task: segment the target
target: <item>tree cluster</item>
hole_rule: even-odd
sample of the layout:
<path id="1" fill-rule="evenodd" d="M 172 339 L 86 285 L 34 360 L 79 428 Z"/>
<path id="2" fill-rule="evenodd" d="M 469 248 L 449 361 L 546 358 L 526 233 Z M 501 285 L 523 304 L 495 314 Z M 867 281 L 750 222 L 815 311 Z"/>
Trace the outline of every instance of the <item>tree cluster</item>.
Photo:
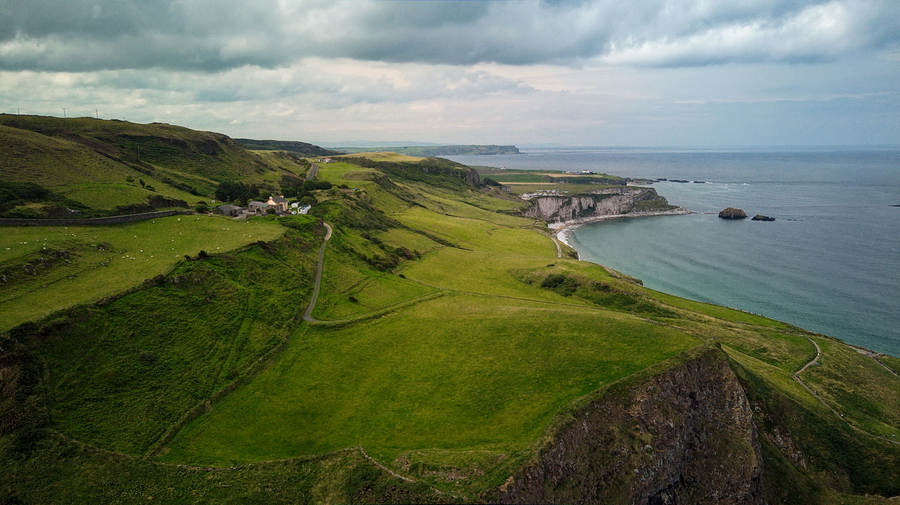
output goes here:
<path id="1" fill-rule="evenodd" d="M 248 185 L 238 181 L 222 181 L 216 189 L 215 195 L 217 200 L 225 202 L 231 202 L 238 201 L 245 202 L 260 195 L 258 187 L 254 184 Z"/>
<path id="2" fill-rule="evenodd" d="M 299 200 L 301 204 L 311 205 L 315 205 L 316 201 L 312 191 L 319 190 L 327 190 L 332 188 L 332 183 L 325 181 L 304 181 L 296 176 L 286 175 L 281 177 L 280 184 L 282 191 L 282 195 L 288 198 L 295 198 Z"/>
<path id="3" fill-rule="evenodd" d="M 28 182 L 8 182 L 0 181 L 0 217 L 11 218 L 67 218 L 71 216 L 70 208 L 81 212 L 90 211 L 90 208 L 76 201 L 68 199 L 37 184 Z M 29 204 L 41 203 L 45 205 L 38 208 L 20 207 Z M 91 217 L 86 214 L 80 217 Z"/>

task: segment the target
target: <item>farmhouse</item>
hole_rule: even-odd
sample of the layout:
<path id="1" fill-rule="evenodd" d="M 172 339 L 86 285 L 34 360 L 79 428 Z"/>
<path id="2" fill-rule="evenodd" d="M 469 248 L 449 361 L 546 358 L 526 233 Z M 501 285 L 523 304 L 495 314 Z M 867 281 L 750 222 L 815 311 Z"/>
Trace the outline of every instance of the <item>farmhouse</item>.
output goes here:
<path id="1" fill-rule="evenodd" d="M 265 214 L 268 208 L 268 204 L 263 202 L 257 201 L 251 201 L 248 203 L 248 207 L 251 214 L 259 214 L 257 215 Z"/>
<path id="2" fill-rule="evenodd" d="M 288 212 L 288 200 L 281 196 L 270 196 L 266 204 L 271 208 L 275 208 L 276 212 L 280 214 Z"/>

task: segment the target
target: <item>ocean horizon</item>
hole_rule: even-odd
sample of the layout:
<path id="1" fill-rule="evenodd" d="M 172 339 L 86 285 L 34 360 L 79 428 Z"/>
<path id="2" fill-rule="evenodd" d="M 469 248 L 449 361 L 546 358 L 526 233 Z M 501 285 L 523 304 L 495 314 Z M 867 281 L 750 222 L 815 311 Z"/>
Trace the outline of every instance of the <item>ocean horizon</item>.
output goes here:
<path id="1" fill-rule="evenodd" d="M 598 263 L 642 280 L 646 287 L 683 297 L 755 313 L 840 339 L 850 344 L 900 357 L 900 206 L 900 148 L 832 148 L 800 148 L 652 149 L 640 148 L 577 148 L 528 150 L 524 155 L 482 156 L 455 156 L 447 158 L 472 166 L 487 166 L 536 170 L 587 170 L 625 177 L 670 180 L 649 185 L 670 202 L 693 212 L 688 215 L 618 219 L 580 225 L 566 231 L 566 238 L 584 260 Z M 760 214 L 775 218 L 775 222 L 719 220 L 717 213 L 727 207 L 742 208 L 750 217 Z"/>

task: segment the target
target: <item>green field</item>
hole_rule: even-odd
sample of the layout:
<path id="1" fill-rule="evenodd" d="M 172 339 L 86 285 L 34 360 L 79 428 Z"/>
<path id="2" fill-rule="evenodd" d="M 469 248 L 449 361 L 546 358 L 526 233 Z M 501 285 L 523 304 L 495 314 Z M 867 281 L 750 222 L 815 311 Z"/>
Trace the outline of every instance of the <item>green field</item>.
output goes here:
<path id="1" fill-rule="evenodd" d="M 0 285 L 0 331 L 71 306 L 92 302 L 122 292 L 150 278 L 167 273 L 186 256 L 196 257 L 201 250 L 211 253 L 226 252 L 257 241 L 271 241 L 284 233 L 284 228 L 274 221 L 256 220 L 245 222 L 215 216 L 182 216 L 162 218 L 131 224 L 84 227 L 7 227 L 0 236 L 0 270 L 10 281 Z M 26 272 L 26 264 L 34 267 L 33 274 Z"/>
<path id="2" fill-rule="evenodd" d="M 0 405 L 0 502 L 103 503 L 126 501 L 371 503 L 487 501 L 501 486 L 522 478 L 523 467 L 541 458 L 562 428 L 577 423 L 595 401 L 623 401 L 668 372 L 678 375 L 695 356 L 715 356 L 745 395 L 763 467 L 762 491 L 768 503 L 879 503 L 900 487 L 900 385 L 895 357 L 867 357 L 838 341 L 756 315 L 676 297 L 644 288 L 638 281 L 591 263 L 561 257 L 544 224 L 512 215 L 520 202 L 492 197 L 491 189 L 465 183 L 465 169 L 449 163 L 377 154 L 356 165 L 352 158 L 320 165 L 318 178 L 335 186 L 318 192 L 311 215 L 239 221 L 209 216 L 182 216 L 108 227 L 8 227 L 0 237 L 0 332 L 0 371 L 5 382 Z M 612 447 L 591 447 L 598 465 L 616 451 L 632 454 L 630 476 L 650 464 L 656 442 L 644 429 L 655 421 L 636 417 L 613 429 Z M 334 229 L 325 251 L 320 295 L 310 322 L 300 319 L 311 298 L 318 254 L 325 232 L 323 221 Z M 162 143 L 146 140 L 147 155 L 173 166 L 185 164 Z M 274 153 L 260 153 L 267 164 L 303 164 Z M 275 184 L 274 173 L 263 171 L 252 180 Z M 675 428 L 681 424 L 662 406 L 659 414 Z M 726 380 L 715 374 L 698 382 Z"/>
<path id="3" fill-rule="evenodd" d="M 307 328 L 294 336 L 295 344 L 274 367 L 180 434 L 166 460 L 199 464 L 232 464 L 329 452 L 359 445 L 381 460 L 391 462 L 402 452 L 418 449 L 521 451 L 539 436 L 556 411 L 569 401 L 697 344 L 697 340 L 685 334 L 612 314 L 598 322 L 596 310 L 454 293 L 348 329 Z"/>

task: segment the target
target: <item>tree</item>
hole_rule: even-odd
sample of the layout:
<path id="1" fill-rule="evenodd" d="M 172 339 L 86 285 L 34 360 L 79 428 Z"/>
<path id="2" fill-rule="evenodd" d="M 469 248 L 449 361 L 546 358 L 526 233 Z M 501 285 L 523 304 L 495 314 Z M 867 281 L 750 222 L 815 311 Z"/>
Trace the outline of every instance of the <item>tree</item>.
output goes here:
<path id="1" fill-rule="evenodd" d="M 218 186 L 215 193 L 216 199 L 225 202 L 241 200 L 245 200 L 259 196 L 259 191 L 256 185 L 250 185 L 248 186 L 243 183 L 235 181 L 223 181 Z"/>
<path id="2" fill-rule="evenodd" d="M 126 182 L 130 184 L 130 185 L 134 185 L 134 181 L 135 181 L 134 177 L 129 175 L 125 177 Z"/>

